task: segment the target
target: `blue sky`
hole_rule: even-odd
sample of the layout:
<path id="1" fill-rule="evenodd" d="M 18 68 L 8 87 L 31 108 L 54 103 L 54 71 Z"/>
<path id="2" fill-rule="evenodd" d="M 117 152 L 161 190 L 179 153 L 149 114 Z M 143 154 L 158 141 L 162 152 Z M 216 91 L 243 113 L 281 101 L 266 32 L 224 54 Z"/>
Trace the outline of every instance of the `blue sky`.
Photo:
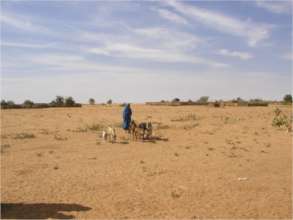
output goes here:
<path id="1" fill-rule="evenodd" d="M 78 101 L 86 103 L 91 96 L 98 102 L 104 102 L 110 98 L 117 102 L 141 102 L 155 100 L 179 98 L 196 100 L 201 96 L 207 95 L 214 99 L 251 98 L 280 99 L 292 90 L 292 1 L 171 1 L 17 1 L 2 1 L 1 0 L 1 97 L 19 102 L 29 99 L 38 102 L 49 102 L 57 95 L 72 96 Z"/>

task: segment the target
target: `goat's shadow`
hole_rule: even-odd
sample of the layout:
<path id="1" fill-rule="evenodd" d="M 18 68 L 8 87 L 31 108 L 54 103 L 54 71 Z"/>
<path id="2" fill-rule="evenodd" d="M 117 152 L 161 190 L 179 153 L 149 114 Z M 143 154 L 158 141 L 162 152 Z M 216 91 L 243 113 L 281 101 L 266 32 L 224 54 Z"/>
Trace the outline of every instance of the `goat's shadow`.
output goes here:
<path id="1" fill-rule="evenodd" d="M 34 203 L 30 204 L 20 203 L 1 203 L 1 219 L 46 219 L 50 218 L 61 219 L 71 219 L 76 217 L 74 215 L 66 214 L 61 213 L 61 212 L 66 211 L 66 212 L 77 211 L 87 211 L 91 209 L 92 208 L 84 206 L 77 204 L 51 203 Z"/>

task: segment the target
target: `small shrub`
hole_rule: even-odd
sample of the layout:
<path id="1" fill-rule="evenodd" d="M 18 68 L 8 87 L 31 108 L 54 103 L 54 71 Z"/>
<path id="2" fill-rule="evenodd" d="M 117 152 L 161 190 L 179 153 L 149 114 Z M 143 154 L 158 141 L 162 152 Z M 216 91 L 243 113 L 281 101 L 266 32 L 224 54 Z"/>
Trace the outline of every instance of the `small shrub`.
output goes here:
<path id="1" fill-rule="evenodd" d="M 282 128 L 280 127 L 285 127 L 289 129 L 291 126 L 292 121 L 284 114 L 283 113 L 279 108 L 277 108 L 274 110 L 275 116 L 276 117 L 274 117 L 272 122 L 272 126 Z"/>
<path id="2" fill-rule="evenodd" d="M 281 127 L 283 126 L 288 127 L 289 125 L 289 121 L 286 115 L 280 115 L 276 117 L 275 117 L 272 122 L 272 126 L 277 127 Z"/>

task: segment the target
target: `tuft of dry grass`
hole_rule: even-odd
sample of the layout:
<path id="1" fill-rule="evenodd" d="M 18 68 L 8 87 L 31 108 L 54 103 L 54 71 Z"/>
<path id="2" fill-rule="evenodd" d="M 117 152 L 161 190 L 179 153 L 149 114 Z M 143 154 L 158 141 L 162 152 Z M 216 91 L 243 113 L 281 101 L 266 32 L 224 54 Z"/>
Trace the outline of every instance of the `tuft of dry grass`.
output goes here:
<path id="1" fill-rule="evenodd" d="M 180 117 L 171 119 L 171 121 L 176 122 L 191 121 L 197 120 L 199 118 L 194 114 L 190 114 Z"/>
<path id="2" fill-rule="evenodd" d="M 8 144 L 2 144 L 1 147 L 1 153 L 4 153 L 6 149 L 12 147 Z"/>
<path id="3" fill-rule="evenodd" d="M 87 128 L 83 128 L 79 127 L 79 128 L 72 130 L 69 129 L 68 131 L 75 132 L 87 132 L 88 131 Z"/>
<path id="4" fill-rule="evenodd" d="M 84 127 L 79 127 L 75 129 L 71 130 L 73 129 L 67 129 L 67 131 L 76 132 L 81 132 L 96 131 L 101 131 L 104 127 L 103 125 L 94 123 L 93 124 L 87 125 Z"/>
<path id="5" fill-rule="evenodd" d="M 122 123 L 120 122 L 116 122 L 118 123 L 114 123 L 113 126 L 114 127 L 118 128 L 122 127 Z"/>
<path id="6" fill-rule="evenodd" d="M 188 130 L 190 130 L 194 128 L 199 126 L 199 123 L 194 123 L 192 124 L 185 125 L 184 124 L 183 129 Z"/>
<path id="7" fill-rule="evenodd" d="M 29 139 L 37 137 L 33 134 L 31 133 L 30 133 L 20 133 L 16 134 L 13 138 L 14 139 Z"/>
<path id="8" fill-rule="evenodd" d="M 46 129 L 40 129 L 40 132 L 38 133 L 45 135 L 49 135 L 51 133 Z"/>
<path id="9" fill-rule="evenodd" d="M 7 139 L 8 137 L 8 135 L 1 134 L 1 139 Z"/>
<path id="10" fill-rule="evenodd" d="M 86 125 L 86 129 L 90 130 L 91 131 L 101 131 L 104 127 L 104 126 L 100 124 L 94 124 L 96 123 L 90 125 Z"/>
<path id="11" fill-rule="evenodd" d="M 158 124 L 157 129 L 169 129 L 170 127 L 171 126 L 167 125 Z"/>
<path id="12" fill-rule="evenodd" d="M 55 134 L 54 137 L 54 139 L 59 141 L 63 141 L 67 140 L 67 137 L 62 137 L 61 135 L 57 134 Z"/>

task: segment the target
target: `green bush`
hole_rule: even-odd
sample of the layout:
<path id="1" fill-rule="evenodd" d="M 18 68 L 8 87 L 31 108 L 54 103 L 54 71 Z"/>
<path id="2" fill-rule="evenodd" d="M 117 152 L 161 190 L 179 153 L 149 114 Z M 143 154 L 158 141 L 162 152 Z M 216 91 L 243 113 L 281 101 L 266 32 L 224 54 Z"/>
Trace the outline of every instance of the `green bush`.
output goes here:
<path id="1" fill-rule="evenodd" d="M 25 100 L 23 104 L 23 107 L 26 108 L 32 108 L 34 104 L 33 102 L 29 100 Z"/>
<path id="2" fill-rule="evenodd" d="M 72 97 L 68 97 L 66 98 L 65 99 L 65 106 L 68 107 L 73 107 L 75 104 L 75 102 L 73 98 Z"/>
<path id="3" fill-rule="evenodd" d="M 286 94 L 283 99 L 283 102 L 286 104 L 292 103 L 292 95 L 290 94 Z"/>

